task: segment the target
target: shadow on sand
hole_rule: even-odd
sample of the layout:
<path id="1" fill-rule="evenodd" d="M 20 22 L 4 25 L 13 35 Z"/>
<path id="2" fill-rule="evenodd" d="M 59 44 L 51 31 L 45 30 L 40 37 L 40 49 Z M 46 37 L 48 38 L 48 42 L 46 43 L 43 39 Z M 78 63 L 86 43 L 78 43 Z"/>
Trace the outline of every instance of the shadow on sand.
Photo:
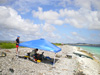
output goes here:
<path id="1" fill-rule="evenodd" d="M 59 59 L 55 59 L 55 61 L 54 63 L 54 58 L 46 57 L 42 59 L 41 62 L 42 63 L 48 64 L 52 65 L 57 62 Z M 18 57 L 26 60 L 27 58 L 30 62 L 31 61 L 35 63 L 39 63 L 35 61 L 32 59 L 33 58 L 22 56 L 18 56 Z"/>

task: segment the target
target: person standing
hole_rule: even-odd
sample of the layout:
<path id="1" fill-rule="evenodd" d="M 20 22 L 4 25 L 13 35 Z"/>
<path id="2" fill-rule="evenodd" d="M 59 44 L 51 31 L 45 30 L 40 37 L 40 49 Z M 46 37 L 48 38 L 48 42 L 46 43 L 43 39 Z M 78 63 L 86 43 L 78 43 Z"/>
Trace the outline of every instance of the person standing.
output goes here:
<path id="1" fill-rule="evenodd" d="M 16 54 L 18 54 L 18 49 L 20 41 L 19 40 L 20 36 L 17 36 L 16 43 Z"/>

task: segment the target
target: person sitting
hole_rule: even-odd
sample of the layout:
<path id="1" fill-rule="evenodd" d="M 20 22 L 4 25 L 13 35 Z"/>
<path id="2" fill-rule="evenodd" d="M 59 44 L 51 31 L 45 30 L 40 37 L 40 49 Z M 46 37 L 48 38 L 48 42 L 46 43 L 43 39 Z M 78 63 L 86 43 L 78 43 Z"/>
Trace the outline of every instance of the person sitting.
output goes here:
<path id="1" fill-rule="evenodd" d="M 43 54 L 45 53 L 43 51 L 42 54 L 38 54 L 37 51 L 38 51 L 37 47 L 34 51 L 33 49 L 31 53 L 30 51 L 30 55 L 31 59 L 33 59 L 35 61 L 39 60 L 43 60 L 44 56 Z"/>
<path id="2" fill-rule="evenodd" d="M 34 59 L 38 59 L 39 54 L 37 53 L 38 49 L 37 48 L 34 50 L 32 50 L 31 54 L 30 52 L 30 57 L 33 57 Z"/>

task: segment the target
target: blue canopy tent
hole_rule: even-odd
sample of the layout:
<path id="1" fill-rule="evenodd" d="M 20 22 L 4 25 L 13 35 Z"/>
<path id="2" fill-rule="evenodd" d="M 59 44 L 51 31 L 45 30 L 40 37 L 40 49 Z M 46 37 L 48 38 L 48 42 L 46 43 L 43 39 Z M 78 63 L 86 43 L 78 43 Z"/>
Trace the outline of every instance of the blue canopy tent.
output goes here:
<path id="1" fill-rule="evenodd" d="M 62 50 L 61 49 L 61 48 L 58 47 L 46 40 L 41 38 L 42 39 L 33 40 L 24 42 L 19 44 L 19 46 L 27 47 L 32 48 L 38 48 L 38 49 L 52 52 L 56 53 Z M 55 61 L 55 60 L 54 59 L 54 61 Z"/>
<path id="2" fill-rule="evenodd" d="M 54 45 L 48 41 L 44 39 L 39 39 L 37 40 L 33 40 L 21 43 L 18 45 L 20 46 L 32 48 L 37 48 L 42 50 L 49 51 L 56 53 L 62 50 L 61 49 L 61 48 L 58 47 Z"/>

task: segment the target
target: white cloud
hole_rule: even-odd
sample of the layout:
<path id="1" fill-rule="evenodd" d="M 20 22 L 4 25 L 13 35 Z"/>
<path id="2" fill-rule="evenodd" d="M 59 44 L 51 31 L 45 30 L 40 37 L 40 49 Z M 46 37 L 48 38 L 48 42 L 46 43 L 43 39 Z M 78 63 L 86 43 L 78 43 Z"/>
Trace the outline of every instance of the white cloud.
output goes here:
<path id="1" fill-rule="evenodd" d="M 52 32 L 56 30 L 56 28 L 55 27 L 51 25 L 46 23 L 43 27 L 43 30 L 46 32 Z"/>
<path id="2" fill-rule="evenodd" d="M 76 35 L 74 36 L 78 35 L 77 32 L 72 32 L 72 35 Z"/>
<path id="3" fill-rule="evenodd" d="M 100 29 L 100 21 L 98 20 L 98 16 L 97 12 L 99 11 L 93 11 L 85 9 L 81 8 L 83 9 L 81 9 L 77 11 L 73 10 L 69 10 L 65 9 L 60 11 L 61 15 L 67 14 L 64 16 L 66 16 L 65 21 L 65 22 L 78 28 L 82 28 L 93 29 Z"/>
<path id="4" fill-rule="evenodd" d="M 67 43 L 65 42 L 70 43 L 81 43 L 86 42 L 86 39 L 80 36 L 76 35 L 70 36 L 71 35 L 66 35 L 65 38 L 66 41 L 63 42 Z M 67 39 L 66 40 L 66 38 L 67 38 Z"/>
<path id="5" fill-rule="evenodd" d="M 49 38 L 53 40 L 56 38 L 60 38 L 60 37 L 59 35 L 54 33 L 54 32 L 56 29 L 55 27 L 51 25 L 46 23 L 43 25 L 39 24 L 39 25 L 33 23 L 29 20 L 21 19 L 23 18 L 19 15 L 18 15 L 17 11 L 14 10 L 14 9 L 2 6 L 0 6 L 0 13 L 1 11 L 0 16 L 0 37 L 1 35 L 0 40 L 15 40 L 16 38 L 16 36 L 20 35 L 21 37 L 21 41 L 23 41 L 35 39 L 41 38 L 42 36 L 46 38 L 47 39 Z"/>
<path id="6" fill-rule="evenodd" d="M 64 22 L 61 20 L 56 20 L 55 19 L 54 24 L 58 25 L 62 25 Z"/>
<path id="7" fill-rule="evenodd" d="M 58 35 L 56 31 L 57 30 L 55 25 L 66 25 L 66 27 L 70 27 L 68 26 L 71 25 L 77 28 L 77 29 L 82 28 L 96 30 L 100 30 L 100 0 L 54 0 L 56 1 L 52 0 L 14 0 L 16 1 L 10 0 L 0 0 L 0 3 L 2 6 L 0 6 L 0 39 L 8 39 L 8 37 L 10 37 L 13 39 L 17 37 L 13 37 L 17 35 L 22 35 L 23 38 L 29 37 L 26 39 L 38 38 L 42 36 L 46 38 L 50 37 L 52 39 L 58 37 L 63 39 L 58 32 Z M 25 14 L 26 12 L 30 12 L 32 10 L 33 17 L 37 18 L 41 21 L 42 20 L 44 24 L 44 25 L 39 24 L 39 25 L 33 23 L 29 20 L 26 20 L 21 17 L 22 14 L 26 15 L 25 16 L 29 15 L 30 16 L 29 14 Z M 72 39 L 72 40 L 77 42 L 78 41 L 88 41 L 83 37 L 78 34 L 79 33 L 73 32 L 71 33 L 75 36 L 76 40 L 73 37 L 69 36 L 66 38 Z M 46 7 L 46 5 L 48 5 L 47 7 L 51 7 L 50 8 L 45 8 L 44 9 L 44 5 Z M 61 5 L 60 6 L 60 8 L 56 6 Z M 16 9 L 19 11 L 21 12 L 17 12 Z M 20 13 L 21 15 L 17 14 Z M 5 7 L 6 5 L 8 7 Z M 36 9 L 37 7 L 38 9 L 38 10 Z M 61 7 L 63 6 L 64 8 Z M 3 6 L 4 4 L 5 6 Z M 38 6 L 42 6 L 40 7 Z M 53 6 L 54 8 L 52 8 Z M 5 37 L 6 35 L 7 37 Z M 56 2 L 56 5 L 55 4 Z M 43 9 L 42 7 L 43 6 Z"/>
<path id="8" fill-rule="evenodd" d="M 22 13 L 23 14 L 24 14 L 31 11 L 33 8 L 36 8 L 40 6 L 49 5 L 55 5 L 56 1 L 57 2 L 59 1 L 49 0 L 16 0 L 12 3 L 14 4 L 9 5 L 8 3 L 8 5 L 16 9 Z"/>
<path id="9" fill-rule="evenodd" d="M 63 0 L 61 1 L 62 5 L 66 6 L 69 5 L 73 5 L 75 9 L 76 8 L 78 7 L 80 9 L 76 10 L 67 10 L 69 9 L 60 10 L 60 13 L 62 17 L 65 17 L 66 15 L 67 19 L 66 17 L 65 22 L 74 26 L 78 28 L 84 28 L 96 30 L 100 30 L 100 14 L 99 16 L 100 12 L 99 13 L 100 9 L 100 5 L 99 7 L 100 1 L 100 0 L 72 0 L 74 1 L 67 0 Z"/>
<path id="10" fill-rule="evenodd" d="M 44 20 L 46 23 L 60 25 L 65 24 L 69 24 L 77 28 L 81 28 L 94 29 L 95 31 L 95 29 L 99 30 L 100 28 L 100 22 L 98 14 L 99 16 L 98 12 L 99 13 L 98 11 L 94 11 L 82 8 L 81 7 L 78 11 L 74 10 L 68 10 L 67 8 L 65 9 L 60 9 L 59 12 L 53 11 L 51 10 L 47 11 L 43 11 L 43 9 L 39 7 L 38 10 L 39 11 L 33 11 L 32 14 L 33 12 L 33 17 L 36 17 L 40 19 L 40 20 Z M 61 18 L 64 20 L 59 19 Z"/>
<path id="11" fill-rule="evenodd" d="M 92 0 L 74 0 L 75 5 L 82 8 L 89 9 L 90 11 L 91 7 L 91 4 Z"/>
<path id="12" fill-rule="evenodd" d="M 25 35 L 23 34 L 30 35 L 34 35 L 32 36 L 37 35 L 38 35 L 38 34 L 40 30 L 39 31 L 40 25 L 32 24 L 34 23 L 25 20 L 20 17 L 22 16 L 18 15 L 18 14 L 14 9 L 5 7 L 4 6 L 0 6 L 0 32 L 4 33 L 1 35 L 6 37 L 4 38 L 6 38 L 10 36 L 10 34 L 13 34 L 13 37 L 19 35 L 19 34 L 22 35 L 22 34 Z M 7 37 L 6 36 L 7 34 Z"/>
<path id="13" fill-rule="evenodd" d="M 86 39 L 78 34 L 77 32 L 71 32 L 72 36 L 73 34 L 72 38 L 74 35 L 73 41 L 78 42 L 86 42 Z"/>
<path id="14" fill-rule="evenodd" d="M 100 0 L 74 0 L 75 5 L 81 8 L 92 9 L 90 10 L 94 9 L 99 11 L 100 9 L 100 5 L 99 7 L 100 1 Z M 84 2 L 85 2 L 85 3 L 84 4 Z"/>
<path id="15" fill-rule="evenodd" d="M 42 11 L 44 10 L 40 7 L 39 6 L 38 11 L 33 11 L 35 10 L 32 11 L 33 15 L 33 17 L 39 18 L 41 20 L 45 20 L 46 23 L 54 24 L 58 25 L 62 25 L 63 23 L 63 21 L 59 19 L 59 15 L 60 16 L 56 11 L 48 10 L 50 11 Z"/>
<path id="16" fill-rule="evenodd" d="M 58 3 L 60 6 L 67 7 L 69 6 L 74 6 L 74 8 L 84 8 L 89 10 L 93 10 L 91 9 L 96 10 L 100 10 L 100 8 L 99 3 L 100 5 L 100 0 L 60 0 L 60 2 Z M 70 7 L 70 8 L 71 8 L 72 7 Z M 72 8 L 73 10 L 73 7 Z"/>
<path id="17" fill-rule="evenodd" d="M 52 42 L 59 42 L 59 39 L 61 39 L 60 35 L 58 34 L 60 33 L 55 33 L 56 29 L 54 26 L 46 23 L 43 25 L 42 24 L 42 28 L 41 37 L 46 39 Z"/>
<path id="18" fill-rule="evenodd" d="M 56 40 L 60 39 L 60 35 L 58 33 L 54 33 L 55 30 L 56 32 L 56 28 L 52 25 L 45 23 L 47 24 L 45 24 L 42 26 L 44 38 L 47 38 L 49 40 L 55 40 L 56 38 Z"/>
<path id="19" fill-rule="evenodd" d="M 55 34 L 53 32 L 46 35 L 50 38 L 53 38 L 54 40 L 62 38 L 59 36 L 61 35 Z"/>
<path id="20" fill-rule="evenodd" d="M 48 32 L 50 33 L 45 34 L 45 38 L 50 41 L 54 43 L 58 43 L 61 42 L 61 38 L 62 39 L 60 35 L 58 33 L 50 32 L 52 33 Z"/>
<path id="21" fill-rule="evenodd" d="M 92 3 L 94 8 L 100 11 L 100 0 L 94 0 L 96 1 L 92 0 L 94 2 Z"/>
<path id="22" fill-rule="evenodd" d="M 43 5 L 51 5 L 56 6 L 53 4 L 57 3 L 58 6 L 59 4 L 63 6 L 63 4 L 66 8 L 67 5 L 72 6 L 73 4 L 74 8 L 78 8 L 77 7 L 80 9 L 76 10 L 75 9 L 71 10 L 72 9 L 68 10 L 67 8 L 65 9 L 61 9 L 57 12 L 52 10 L 44 11 L 43 10 L 40 6 L 38 9 L 38 11 L 33 10 L 33 16 L 39 18 L 40 20 L 44 20 L 46 23 L 60 25 L 64 24 L 64 23 L 72 25 L 78 28 L 96 29 L 98 29 L 99 31 L 100 27 L 100 14 L 99 16 L 100 6 L 99 8 L 100 1 L 98 0 L 71 0 L 73 1 L 69 0 L 60 0 L 56 1 L 52 0 L 49 1 L 49 0 L 24 0 L 25 1 L 21 0 L 16 0 L 18 1 L 13 1 L 13 3 L 14 4 L 8 6 L 16 7 L 14 8 L 17 9 L 21 11 L 22 13 L 26 13 L 24 11 L 28 12 L 33 9 L 31 8 L 35 6 L 38 7 L 38 5 L 36 4 Z M 9 2 L 12 2 L 12 0 L 6 1 L 8 0 L 1 0 L 1 3 L 8 3 L 9 5 Z M 64 19 L 59 19 L 62 17 Z M 25 7 L 26 6 L 28 7 Z"/>
<path id="23" fill-rule="evenodd" d="M 40 18 L 38 19 L 45 20 L 55 20 L 59 17 L 58 13 L 51 10 L 43 12 L 43 10 L 40 6 L 38 9 L 38 12 L 34 11 L 33 12 L 33 16 L 38 17 Z"/>

